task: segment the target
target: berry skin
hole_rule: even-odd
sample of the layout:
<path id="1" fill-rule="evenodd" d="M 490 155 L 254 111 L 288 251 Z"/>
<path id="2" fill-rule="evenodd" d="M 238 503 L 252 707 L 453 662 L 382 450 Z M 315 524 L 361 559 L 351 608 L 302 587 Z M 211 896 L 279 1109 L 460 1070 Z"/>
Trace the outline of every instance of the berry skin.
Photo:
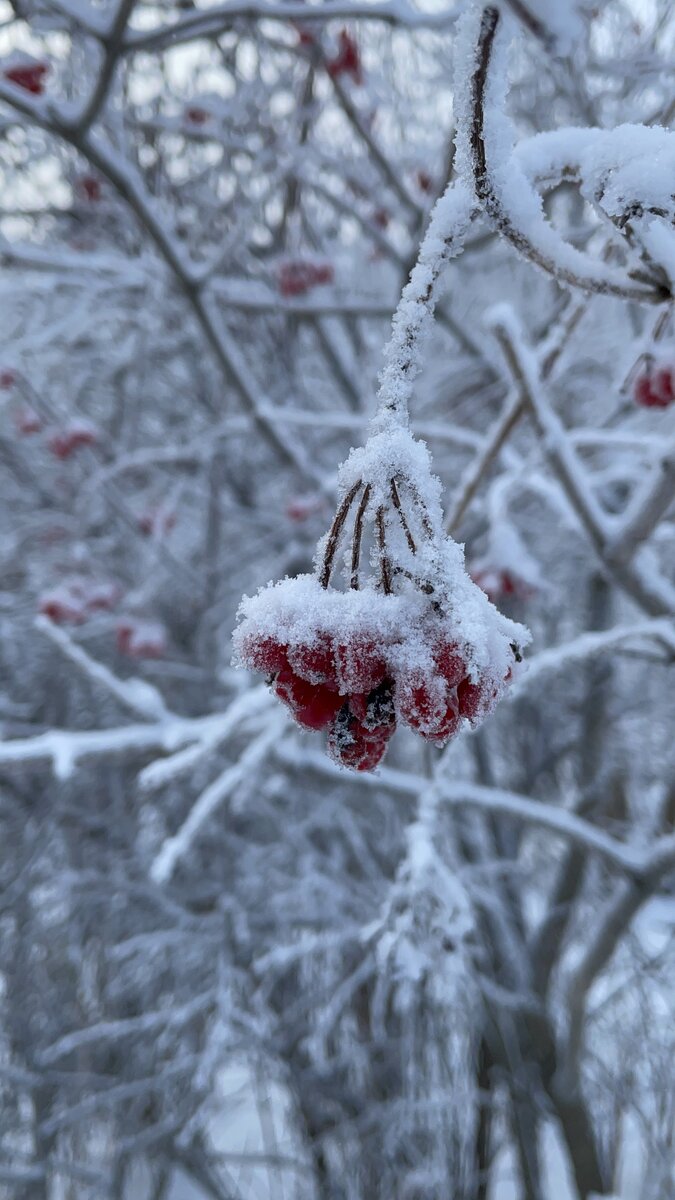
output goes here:
<path id="1" fill-rule="evenodd" d="M 301 644 L 289 647 L 288 654 L 288 661 L 293 671 L 303 679 L 315 684 L 327 684 L 337 691 L 337 684 L 333 649 L 332 642 L 329 636 L 325 634 L 320 634 L 315 642 L 308 644 Z"/>
<path id="2" fill-rule="evenodd" d="M 335 646 L 335 659 L 338 687 L 343 694 L 369 693 L 379 686 L 387 674 L 387 664 L 381 649 L 372 638 L 360 634 Z"/>
<path id="3" fill-rule="evenodd" d="M 484 683 L 474 683 L 467 677 L 460 684 L 457 690 L 460 715 L 469 720 L 471 724 L 478 724 L 487 713 L 497 693 L 495 689 L 491 691 Z"/>
<path id="4" fill-rule="evenodd" d="M 431 732 L 420 731 L 422 737 L 439 745 L 444 745 L 459 732 L 461 725 L 461 719 L 454 694 L 442 719 Z"/>
<path id="5" fill-rule="evenodd" d="M 242 660 L 248 668 L 268 675 L 276 673 L 288 667 L 287 646 L 278 640 L 270 636 L 261 638 L 250 636 L 246 638 L 242 649 L 241 656 Z"/>
<path id="6" fill-rule="evenodd" d="M 637 377 L 634 384 L 634 399 L 639 406 L 650 408 L 668 408 L 675 399 L 675 369 L 667 365 L 654 370 L 646 370 Z"/>
<path id="7" fill-rule="evenodd" d="M 441 677 L 433 675 L 426 679 L 418 676 L 401 680 L 397 689 L 398 701 L 398 710 L 403 721 L 413 729 L 422 734 L 433 735 L 444 721 L 448 705 L 447 687 Z"/>
<path id="8" fill-rule="evenodd" d="M 290 709 L 297 723 L 306 728 L 316 730 L 324 729 L 334 718 L 345 701 L 336 691 L 324 685 L 316 685 L 299 677 L 287 666 L 277 674 L 274 684 L 275 693 Z"/>
<path id="9" fill-rule="evenodd" d="M 433 652 L 434 660 L 440 673 L 450 688 L 456 687 L 466 675 L 466 665 L 456 643 L 449 641 L 441 641 L 436 644 Z"/>
<path id="10" fill-rule="evenodd" d="M 33 95 L 41 95 L 44 91 L 44 79 L 49 70 L 49 65 L 38 61 L 28 61 L 5 69 L 4 76 L 9 82 Z"/>

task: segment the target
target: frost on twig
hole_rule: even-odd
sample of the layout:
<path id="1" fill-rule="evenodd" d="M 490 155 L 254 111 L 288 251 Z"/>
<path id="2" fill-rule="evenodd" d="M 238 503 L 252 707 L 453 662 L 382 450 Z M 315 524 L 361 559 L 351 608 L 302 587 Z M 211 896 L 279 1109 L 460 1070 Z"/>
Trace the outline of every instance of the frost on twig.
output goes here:
<path id="1" fill-rule="evenodd" d="M 586 291 L 657 303 L 670 300 L 675 235 L 663 222 L 672 222 L 672 198 L 665 199 L 663 180 L 669 176 L 653 168 L 652 160 L 655 141 L 670 164 L 674 153 L 675 135 L 638 126 L 611 131 L 569 130 L 534 138 L 520 155 L 514 148 L 515 133 L 506 113 L 508 53 L 511 22 L 496 6 L 476 6 L 465 16 L 455 58 L 458 118 L 457 162 L 461 177 L 473 181 L 476 197 L 495 227 L 521 254 L 562 283 Z M 624 247 L 634 259 L 630 235 L 635 232 L 641 257 L 623 271 L 576 249 L 561 236 L 545 218 L 542 200 L 531 179 L 537 173 L 559 182 L 574 176 L 572 164 L 581 149 L 594 148 L 576 169 L 588 163 L 586 190 L 624 237 Z M 529 178 L 522 164 L 523 156 L 529 167 Z"/>

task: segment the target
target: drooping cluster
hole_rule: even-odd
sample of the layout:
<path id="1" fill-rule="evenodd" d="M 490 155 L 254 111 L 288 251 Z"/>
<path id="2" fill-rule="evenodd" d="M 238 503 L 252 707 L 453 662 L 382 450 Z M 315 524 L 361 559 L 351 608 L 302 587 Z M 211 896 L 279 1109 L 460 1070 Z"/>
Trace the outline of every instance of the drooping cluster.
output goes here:
<path id="1" fill-rule="evenodd" d="M 464 720 L 477 725 L 491 709 L 498 696 L 499 682 L 490 675 L 473 678 L 465 653 L 442 623 L 427 622 L 426 639 L 420 643 L 418 628 L 395 636 L 379 635 L 371 624 L 360 632 L 352 628 L 346 633 L 319 630 L 311 641 L 289 641 L 291 634 L 274 636 L 256 633 L 246 622 L 239 632 L 238 649 L 240 663 L 267 675 L 277 696 L 290 709 L 297 724 L 308 730 L 328 730 L 328 753 L 339 764 L 361 771 L 373 769 L 380 762 L 399 721 L 429 741 L 442 746 L 458 732 Z M 515 643 L 512 652 L 514 664 L 519 657 Z"/>
<path id="2" fill-rule="evenodd" d="M 650 365 L 644 368 L 634 381 L 634 395 L 635 401 L 639 406 L 649 408 L 668 408 L 675 400 L 675 366 L 662 364 L 660 365 Z"/>

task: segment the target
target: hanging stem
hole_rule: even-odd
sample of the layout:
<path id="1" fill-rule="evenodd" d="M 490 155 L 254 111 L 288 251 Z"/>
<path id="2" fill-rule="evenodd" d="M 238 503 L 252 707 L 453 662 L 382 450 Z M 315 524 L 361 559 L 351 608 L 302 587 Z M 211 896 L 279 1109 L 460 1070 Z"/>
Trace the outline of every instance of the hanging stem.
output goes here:
<path id="1" fill-rule="evenodd" d="M 395 477 L 391 479 L 391 489 L 392 501 L 396 509 L 410 549 L 412 554 L 416 554 L 416 545 L 414 540 L 406 517 L 402 508 Z"/>
<path id="2" fill-rule="evenodd" d="M 351 572 L 351 589 L 359 590 L 359 570 L 362 536 L 363 521 L 365 513 L 369 500 L 371 492 L 371 485 L 367 484 L 364 491 L 356 513 L 352 549 Z"/>
<path id="3" fill-rule="evenodd" d="M 337 510 L 328 534 L 321 573 L 319 579 L 321 585 L 325 590 L 329 585 L 333 564 L 339 541 L 340 536 L 353 501 L 362 485 L 362 481 L 358 480 L 344 497 Z"/>
<path id="4" fill-rule="evenodd" d="M 376 516 L 376 525 L 380 558 L 380 566 L 382 586 L 385 594 L 391 594 L 392 590 L 391 568 L 386 550 L 386 539 L 385 510 L 384 506 L 380 506 L 377 511 Z"/>

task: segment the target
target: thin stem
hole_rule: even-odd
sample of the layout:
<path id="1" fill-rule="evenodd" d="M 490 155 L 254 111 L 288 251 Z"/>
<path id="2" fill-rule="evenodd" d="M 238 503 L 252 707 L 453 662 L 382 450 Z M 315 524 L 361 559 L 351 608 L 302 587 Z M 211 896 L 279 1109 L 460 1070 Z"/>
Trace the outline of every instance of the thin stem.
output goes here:
<path id="1" fill-rule="evenodd" d="M 406 537 L 407 542 L 412 554 L 416 554 L 417 549 L 405 514 L 402 508 L 399 494 L 395 478 L 391 479 L 391 489 L 392 501 L 397 512 Z"/>
<path id="2" fill-rule="evenodd" d="M 352 550 L 351 573 L 351 588 L 355 590 L 359 589 L 359 569 L 362 535 L 362 531 L 364 515 L 368 504 L 371 492 L 371 485 L 367 484 L 364 490 L 355 518 Z"/>
<path id="3" fill-rule="evenodd" d="M 340 536 L 353 501 L 362 485 L 362 481 L 358 480 L 352 487 L 343 499 L 337 510 L 327 538 L 326 546 L 320 579 L 320 584 L 324 589 L 328 587 Z"/>
<path id="4" fill-rule="evenodd" d="M 376 525 L 380 558 L 380 565 L 382 585 L 385 594 L 391 594 L 392 590 L 391 568 L 386 551 L 386 539 L 385 510 L 384 506 L 380 506 L 377 511 L 376 516 Z"/>

